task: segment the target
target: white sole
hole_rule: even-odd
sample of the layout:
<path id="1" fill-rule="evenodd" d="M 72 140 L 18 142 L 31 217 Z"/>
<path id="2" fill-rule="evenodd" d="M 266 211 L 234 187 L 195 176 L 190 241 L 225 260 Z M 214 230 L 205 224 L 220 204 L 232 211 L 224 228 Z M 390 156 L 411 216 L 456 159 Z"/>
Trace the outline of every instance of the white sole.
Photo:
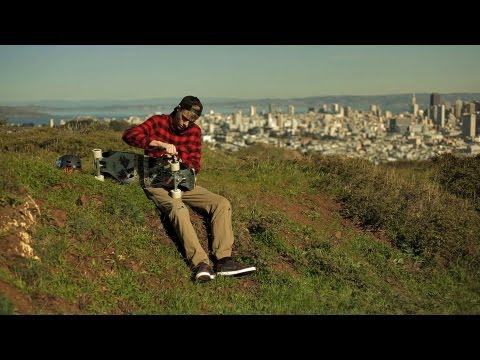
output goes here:
<path id="1" fill-rule="evenodd" d="M 208 272 L 201 272 L 197 274 L 196 274 L 195 278 L 197 279 L 202 276 L 209 276 L 211 280 L 215 279 L 215 275 L 213 275 Z"/>
<path id="2" fill-rule="evenodd" d="M 256 271 L 256 267 L 250 267 L 239 270 L 227 271 L 219 272 L 215 273 L 218 275 L 229 276 L 236 275 L 244 273 Z"/>

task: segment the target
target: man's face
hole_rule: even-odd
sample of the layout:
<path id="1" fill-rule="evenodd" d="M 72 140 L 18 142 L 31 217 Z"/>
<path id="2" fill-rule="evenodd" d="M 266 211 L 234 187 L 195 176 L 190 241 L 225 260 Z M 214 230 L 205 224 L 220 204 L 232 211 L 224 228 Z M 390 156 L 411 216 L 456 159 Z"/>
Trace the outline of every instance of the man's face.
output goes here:
<path id="1" fill-rule="evenodd" d="M 183 109 L 179 109 L 181 110 L 178 110 L 174 118 L 173 124 L 175 129 L 179 131 L 184 131 L 199 118 L 197 114 L 188 110 Z"/>

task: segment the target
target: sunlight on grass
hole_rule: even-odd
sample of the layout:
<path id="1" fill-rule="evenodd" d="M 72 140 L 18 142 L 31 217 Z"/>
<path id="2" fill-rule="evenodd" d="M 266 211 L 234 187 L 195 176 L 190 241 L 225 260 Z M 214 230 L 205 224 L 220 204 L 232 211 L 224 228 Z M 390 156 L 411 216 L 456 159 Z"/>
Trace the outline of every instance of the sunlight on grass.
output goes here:
<path id="1" fill-rule="evenodd" d="M 383 166 L 375 166 L 365 160 L 315 156 L 303 157 L 296 152 L 256 145 L 231 154 L 204 146 L 203 169 L 198 175 L 198 184 L 229 199 L 233 208 L 234 256 L 243 262 L 255 265 L 258 272 L 244 278 L 218 277 L 209 283 L 199 284 L 192 281 L 192 273 L 161 221 L 155 207 L 137 184 L 123 185 L 111 180 L 100 182 L 93 177 L 92 149 L 135 151 L 122 142 L 120 132 L 84 129 L 80 133 L 69 129 L 30 129 L 2 136 L 0 163 L 0 207 L 12 211 L 23 203 L 27 193 L 40 204 L 42 214 L 32 232 L 33 246 L 41 261 L 0 256 L 0 279 L 26 293 L 32 300 L 34 313 L 136 314 L 480 314 L 480 251 L 478 240 L 480 221 L 473 187 L 465 189 L 445 172 L 448 167 L 459 165 L 457 172 L 470 176 L 469 165 L 457 164 L 454 159 Z M 55 169 L 57 156 L 70 152 L 82 157 L 83 172 L 70 174 Z M 12 313 L 11 300 L 0 294 L 0 313 Z M 443 184 L 450 184 L 455 193 L 451 192 Z"/>

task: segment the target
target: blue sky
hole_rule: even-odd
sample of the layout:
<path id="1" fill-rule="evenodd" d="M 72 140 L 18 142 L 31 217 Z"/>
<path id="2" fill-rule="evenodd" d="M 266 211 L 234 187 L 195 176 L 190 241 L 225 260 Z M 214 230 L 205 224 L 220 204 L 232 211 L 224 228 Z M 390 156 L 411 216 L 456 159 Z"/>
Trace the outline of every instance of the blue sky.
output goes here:
<path id="1" fill-rule="evenodd" d="M 146 45 L 98 45 L 94 46 L 78 45 L 0 45 L 0 103 L 43 100 L 119 100 L 170 97 L 178 98 L 190 93 L 199 97 L 230 97 L 244 99 L 275 98 L 290 98 L 332 95 L 375 95 L 419 92 L 480 92 L 480 46 L 476 45 L 413 45 L 339 45 Z"/>

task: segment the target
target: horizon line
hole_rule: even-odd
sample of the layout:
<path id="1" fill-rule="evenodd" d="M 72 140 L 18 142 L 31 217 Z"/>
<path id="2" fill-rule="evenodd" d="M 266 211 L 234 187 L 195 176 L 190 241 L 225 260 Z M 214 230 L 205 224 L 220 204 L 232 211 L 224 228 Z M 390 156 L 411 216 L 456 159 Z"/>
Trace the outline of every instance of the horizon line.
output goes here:
<path id="1" fill-rule="evenodd" d="M 210 99 L 214 98 L 219 100 L 224 99 L 230 101 L 239 101 L 272 100 L 293 100 L 320 97 L 359 97 L 392 96 L 411 95 L 415 94 L 415 96 L 422 94 L 430 94 L 437 93 L 441 95 L 464 94 L 480 94 L 480 91 L 475 92 L 467 91 L 438 92 L 418 91 L 413 92 L 390 93 L 378 94 L 361 95 L 353 94 L 345 94 L 323 95 L 314 95 L 295 97 L 272 97 L 244 98 L 228 96 L 205 96 L 204 99 Z M 46 102 L 66 101 L 73 102 L 100 101 L 137 101 L 169 99 L 178 98 L 173 96 L 166 96 L 162 97 L 127 98 L 112 98 L 68 99 L 47 99 L 25 100 L 12 100 L 2 101 L 3 104 L 9 103 Z M 179 101 L 183 96 L 178 97 Z M 4 107 L 9 105 L 0 105 Z"/>

